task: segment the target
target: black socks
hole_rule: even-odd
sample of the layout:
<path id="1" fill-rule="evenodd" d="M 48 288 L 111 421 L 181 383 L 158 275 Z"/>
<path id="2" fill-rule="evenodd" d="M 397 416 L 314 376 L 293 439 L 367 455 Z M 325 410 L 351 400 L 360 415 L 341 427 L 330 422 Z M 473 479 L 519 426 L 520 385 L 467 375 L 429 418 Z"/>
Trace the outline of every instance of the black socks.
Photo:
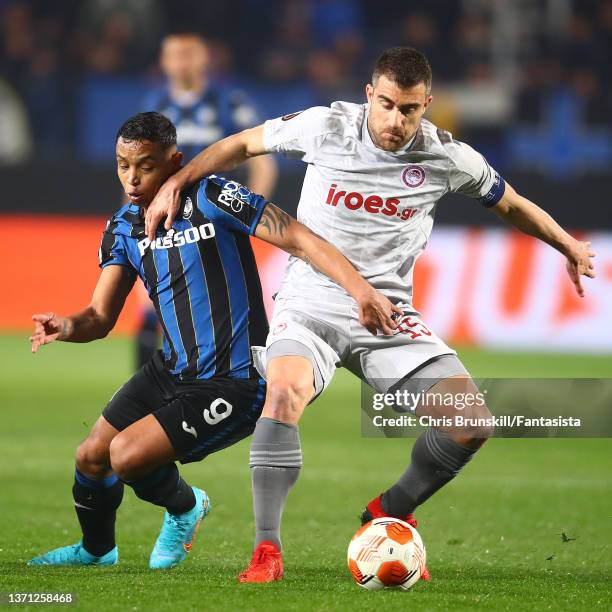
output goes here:
<path id="1" fill-rule="evenodd" d="M 100 557 L 115 548 L 115 530 L 116 512 L 121 503 L 123 497 L 124 483 L 114 474 L 101 480 L 95 480 L 84 475 L 76 469 L 73 490 L 73 497 L 76 511 L 83 534 L 83 546 L 90 554 Z M 195 504 L 195 496 L 191 487 L 180 477 L 177 466 L 174 463 L 161 467 L 146 477 L 138 481 L 128 483 L 139 498 L 165 508 L 170 514 L 179 515 L 191 510 Z"/>
<path id="2" fill-rule="evenodd" d="M 76 511 L 83 534 L 83 546 L 92 555 L 101 556 L 112 550 L 115 546 L 115 529 L 116 511 L 122 502 L 124 485 L 115 475 L 101 480 L 95 480 L 88 477 L 75 470 L 75 479 L 72 492 Z"/>
<path id="3" fill-rule="evenodd" d="M 165 508 L 170 514 L 177 515 L 182 514 L 192 509 L 195 504 L 195 496 L 192 489 L 181 477 L 176 464 L 172 463 L 161 467 L 140 480 L 132 482 L 126 482 L 140 499 Z"/>

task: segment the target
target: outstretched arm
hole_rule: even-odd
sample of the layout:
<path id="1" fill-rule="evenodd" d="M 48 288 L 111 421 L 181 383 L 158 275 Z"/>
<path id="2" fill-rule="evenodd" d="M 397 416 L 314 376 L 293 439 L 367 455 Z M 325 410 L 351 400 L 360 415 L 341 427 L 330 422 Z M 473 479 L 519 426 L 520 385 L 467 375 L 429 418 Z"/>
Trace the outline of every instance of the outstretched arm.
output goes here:
<path id="1" fill-rule="evenodd" d="M 130 270 L 122 266 L 112 265 L 104 268 L 101 273 L 90 303 L 85 309 L 66 317 L 62 317 L 53 313 L 39 314 L 34 314 L 32 318 L 34 322 L 34 332 L 30 339 L 32 352 L 36 353 L 39 347 L 57 340 L 69 342 L 86 342 L 105 337 L 113 328 L 136 278 Z"/>
<path id="2" fill-rule="evenodd" d="M 179 171 L 168 179 L 162 186 L 147 210 L 145 218 L 145 230 L 149 239 L 154 240 L 156 230 L 162 219 L 166 217 L 164 225 L 166 231 L 170 229 L 180 206 L 180 193 L 183 188 L 194 183 L 211 174 L 231 170 L 251 158 L 266 153 L 263 143 L 263 124 L 243 131 L 218 141 L 205 149 Z"/>
<path id="3" fill-rule="evenodd" d="M 268 203 L 265 208 L 255 231 L 255 236 L 272 244 L 307 262 L 344 288 L 357 301 L 360 312 L 360 322 L 375 336 L 378 329 L 386 335 L 393 335 L 396 325 L 392 318 L 394 313 L 402 314 L 401 310 L 390 302 L 386 297 L 375 290 L 357 271 L 338 249 L 273 204 Z"/>
<path id="4" fill-rule="evenodd" d="M 506 182 L 504 194 L 498 203 L 491 208 L 500 218 L 525 233 L 546 242 L 565 256 L 567 260 L 566 265 L 569 276 L 579 296 L 584 298 L 584 290 L 581 280 L 581 276 L 595 278 L 594 266 L 592 260 L 595 254 L 591 248 L 590 243 L 577 240 L 560 227 L 558 223 L 547 213 L 532 202 L 519 194 Z"/>

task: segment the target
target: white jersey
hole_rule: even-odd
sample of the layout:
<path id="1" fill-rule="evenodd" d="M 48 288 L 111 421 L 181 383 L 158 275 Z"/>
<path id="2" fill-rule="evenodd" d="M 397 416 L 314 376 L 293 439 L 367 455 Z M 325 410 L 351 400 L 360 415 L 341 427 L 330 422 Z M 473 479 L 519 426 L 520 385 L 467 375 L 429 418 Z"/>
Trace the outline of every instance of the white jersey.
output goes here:
<path id="1" fill-rule="evenodd" d="M 370 283 L 394 302 L 411 305 L 413 269 L 417 258 L 426 246 L 432 228 L 437 201 L 448 192 L 457 192 L 480 200 L 485 206 L 496 204 L 504 193 L 504 181 L 480 154 L 466 144 L 453 140 L 451 135 L 424 119 L 411 142 L 399 152 L 385 152 L 373 144 L 367 128 L 368 106 L 336 101 L 329 107 L 313 107 L 302 112 L 265 122 L 263 139 L 266 151 L 298 156 L 308 164 L 298 208 L 297 219 L 338 248 Z M 301 260 L 291 257 L 279 294 L 285 297 L 297 296 L 326 300 L 343 299 L 348 296 L 342 288 Z"/>

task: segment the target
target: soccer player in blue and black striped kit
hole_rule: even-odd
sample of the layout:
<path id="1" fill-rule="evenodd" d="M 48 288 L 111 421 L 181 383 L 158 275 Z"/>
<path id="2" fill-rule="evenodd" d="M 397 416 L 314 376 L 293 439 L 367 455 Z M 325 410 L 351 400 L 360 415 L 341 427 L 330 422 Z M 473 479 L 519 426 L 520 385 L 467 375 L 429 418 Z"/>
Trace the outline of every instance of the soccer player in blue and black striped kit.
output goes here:
<path id="1" fill-rule="evenodd" d="M 182 195 L 180 213 L 169 231 L 161 230 L 152 241 L 145 236 L 144 213 L 163 182 L 180 167 L 182 156 L 176 149 L 176 127 L 160 113 L 148 112 L 131 117 L 118 131 L 116 148 L 118 176 L 130 201 L 111 218 L 104 233 L 100 250 L 101 274 L 88 307 L 66 318 L 52 313 L 34 315 L 35 329 L 30 339 L 33 351 L 54 341 L 87 342 L 106 336 L 111 331 L 138 276 L 142 278 L 163 328 L 163 348 L 114 394 L 90 433 L 77 449 L 73 499 L 83 534 L 81 542 L 56 549 L 29 561 L 35 565 L 111 565 L 118 561 L 115 533 L 115 513 L 122 500 L 124 484 L 128 484 L 139 498 L 166 509 L 163 525 L 150 557 L 150 568 L 170 568 L 185 560 L 198 525 L 212 508 L 206 492 L 183 481 L 175 462 L 195 462 L 252 434 L 265 398 L 265 384 L 252 365 L 251 346 L 264 344 L 268 329 L 260 285 L 249 235 L 254 235 L 312 263 L 320 271 L 344 287 L 358 302 L 364 326 L 389 333 L 393 326 L 391 302 L 374 290 L 335 248 L 269 202 L 235 182 L 210 175 Z"/>
<path id="2" fill-rule="evenodd" d="M 207 42 L 199 33 L 191 31 L 171 32 L 163 38 L 160 51 L 160 68 L 165 78 L 164 85 L 149 92 L 144 101 L 142 111 L 158 111 L 172 121 L 177 131 L 177 143 L 185 164 L 206 147 L 226 136 L 254 126 L 259 123 L 255 107 L 243 91 L 230 85 L 222 83 L 211 74 L 211 51 Z M 247 161 L 245 175 L 246 185 L 251 191 L 269 198 L 274 188 L 277 175 L 276 164 L 272 156 L 259 156 Z M 145 364 L 158 348 L 160 338 L 158 318 L 152 304 L 143 310 L 136 339 L 138 368 Z"/>

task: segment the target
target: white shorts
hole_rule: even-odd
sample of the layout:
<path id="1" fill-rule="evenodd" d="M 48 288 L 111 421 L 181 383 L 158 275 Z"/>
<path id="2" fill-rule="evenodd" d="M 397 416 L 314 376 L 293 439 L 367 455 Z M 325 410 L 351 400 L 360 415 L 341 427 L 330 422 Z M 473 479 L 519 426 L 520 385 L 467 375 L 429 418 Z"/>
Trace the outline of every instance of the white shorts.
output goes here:
<path id="1" fill-rule="evenodd" d="M 336 367 L 345 367 L 379 392 L 385 392 L 396 383 L 427 362 L 441 355 L 456 355 L 455 351 L 448 346 L 422 322 L 418 313 L 406 310 L 403 317 L 398 321 L 399 329 L 394 336 L 372 335 L 359 322 L 357 304 L 352 301 L 339 301 L 331 303 L 327 300 L 277 297 L 273 316 L 265 347 L 252 347 L 254 362 L 261 375 L 265 377 L 267 360 L 272 357 L 291 355 L 314 356 L 315 388 L 316 396 L 330 384 Z M 448 376 L 467 373 L 461 365 L 461 372 L 449 371 Z M 274 350 L 277 342 L 280 350 Z"/>

